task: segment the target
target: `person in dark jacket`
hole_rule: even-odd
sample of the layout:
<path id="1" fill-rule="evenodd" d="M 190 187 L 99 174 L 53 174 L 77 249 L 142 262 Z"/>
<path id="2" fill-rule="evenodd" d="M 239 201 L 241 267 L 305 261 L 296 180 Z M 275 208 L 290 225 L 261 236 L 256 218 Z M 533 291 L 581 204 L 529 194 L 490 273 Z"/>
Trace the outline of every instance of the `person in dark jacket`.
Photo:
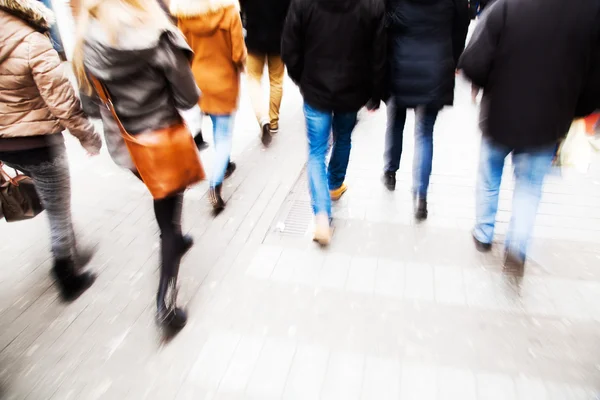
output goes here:
<path id="1" fill-rule="evenodd" d="M 385 32 L 385 8 L 383 0 L 293 0 L 286 21 L 282 41 L 282 56 L 291 79 L 299 85 L 304 98 L 304 109 L 308 133 L 309 157 L 307 169 L 311 194 L 313 211 L 316 217 L 316 226 L 314 239 L 322 245 L 328 244 L 331 237 L 330 221 L 331 215 L 331 200 L 338 200 L 347 188 L 344 182 L 351 149 L 351 134 L 357 120 L 357 113 L 364 105 L 373 110 L 378 108 L 382 95 L 385 72 L 386 47 Z M 329 165 L 325 165 L 331 132 L 333 136 L 333 145 Z"/>
<path id="2" fill-rule="evenodd" d="M 528 246 L 542 192 L 542 184 L 556 154 L 557 144 L 566 134 L 574 117 L 582 94 L 586 90 L 587 78 L 594 75 L 589 69 L 598 67 L 592 63 L 593 53 L 599 51 L 600 29 L 600 3 L 595 0 L 497 0 L 486 11 L 459 63 L 459 67 L 474 85 L 483 88 L 480 123 L 483 134 L 477 188 L 476 224 L 473 233 L 476 247 L 483 252 L 491 248 L 498 205 L 499 190 L 505 159 L 511 152 L 516 182 L 513 200 L 513 213 L 506 239 L 506 266 L 510 271 L 522 274 Z"/>
<path id="3" fill-rule="evenodd" d="M 281 39 L 284 23 L 291 0 L 242 0 L 240 3 L 245 23 L 246 35 L 246 44 L 248 51 L 248 57 L 246 63 L 246 69 L 248 76 L 248 84 L 253 107 L 259 124 L 261 128 L 261 140 L 265 146 L 269 145 L 273 135 L 279 132 L 279 113 L 281 101 L 285 68 L 281 56 Z M 265 62 L 268 68 L 270 88 L 269 110 L 267 114 L 262 95 L 261 83 Z"/>
<path id="4" fill-rule="evenodd" d="M 468 0 L 390 0 L 388 4 L 388 51 L 389 85 L 391 92 L 391 97 L 388 102 L 388 125 L 386 137 L 385 161 L 383 181 L 388 190 L 395 190 L 396 182 L 396 173 L 399 168 L 407 109 L 415 108 L 415 153 L 413 167 L 413 193 L 415 200 L 415 217 L 419 220 L 427 219 L 427 194 L 432 167 L 433 149 L 433 129 L 439 111 L 444 106 L 453 104 L 456 66 L 465 43 L 469 22 Z"/>

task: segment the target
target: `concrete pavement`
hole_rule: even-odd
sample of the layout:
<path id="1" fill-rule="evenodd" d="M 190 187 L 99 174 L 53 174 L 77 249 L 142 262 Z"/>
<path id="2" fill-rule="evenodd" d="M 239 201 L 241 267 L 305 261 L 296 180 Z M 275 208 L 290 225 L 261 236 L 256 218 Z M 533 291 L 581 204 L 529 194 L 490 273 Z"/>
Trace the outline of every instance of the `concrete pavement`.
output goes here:
<path id="1" fill-rule="evenodd" d="M 335 232 L 331 248 L 322 251 L 309 240 L 310 212 L 304 172 L 306 147 L 300 95 L 288 81 L 282 111 L 281 132 L 268 151 L 261 148 L 245 95 L 236 125 L 235 158 L 239 168 L 223 190 L 230 206 L 216 218 L 211 216 L 204 183 L 187 191 L 183 226 L 197 241 L 182 265 L 180 299 L 189 308 L 190 324 L 168 344 L 163 342 L 154 323 L 153 299 L 157 281 L 158 239 L 150 199 L 142 185 L 112 164 L 107 154 L 88 160 L 74 142 L 69 144 L 73 182 L 73 207 L 80 245 L 97 249 L 90 267 L 100 275 L 93 288 L 71 305 L 61 304 L 51 280 L 47 224 L 43 216 L 17 224 L 0 223 L 0 397 L 7 399 L 427 399 L 592 399 L 599 389 L 600 285 L 600 170 L 597 158 L 587 177 L 572 173 L 551 177 L 546 187 L 526 276 L 520 283 L 505 277 L 501 269 L 501 237 L 509 218 L 512 182 L 507 168 L 502 192 L 498 245 L 490 255 L 476 253 L 469 234 L 474 215 L 474 186 L 479 140 L 475 112 L 466 83 L 458 85 L 456 106 L 441 113 L 435 134 L 435 155 L 428 221 L 416 226 L 411 215 L 410 180 L 413 117 L 409 117 L 398 190 L 389 194 L 380 182 L 386 111 L 362 115 L 353 137 L 353 149 L 348 176 L 349 190 L 335 208 Z M 209 168 L 211 151 L 203 155 Z"/>

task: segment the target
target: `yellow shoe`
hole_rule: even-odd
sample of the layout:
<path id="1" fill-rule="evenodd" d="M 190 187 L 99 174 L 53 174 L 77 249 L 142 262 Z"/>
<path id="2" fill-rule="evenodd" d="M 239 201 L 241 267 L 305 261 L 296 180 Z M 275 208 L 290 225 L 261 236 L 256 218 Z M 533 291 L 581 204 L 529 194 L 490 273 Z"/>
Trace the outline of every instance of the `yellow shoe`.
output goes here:
<path id="1" fill-rule="evenodd" d="M 348 188 L 346 184 L 344 182 L 339 188 L 332 190 L 330 190 L 330 196 L 332 201 L 338 201 L 341 197 L 347 190 Z"/>
<path id="2" fill-rule="evenodd" d="M 322 246 L 327 246 L 331 241 L 331 237 L 332 233 L 328 215 L 326 214 L 318 214 L 315 218 L 315 229 L 314 233 L 313 240 Z"/>

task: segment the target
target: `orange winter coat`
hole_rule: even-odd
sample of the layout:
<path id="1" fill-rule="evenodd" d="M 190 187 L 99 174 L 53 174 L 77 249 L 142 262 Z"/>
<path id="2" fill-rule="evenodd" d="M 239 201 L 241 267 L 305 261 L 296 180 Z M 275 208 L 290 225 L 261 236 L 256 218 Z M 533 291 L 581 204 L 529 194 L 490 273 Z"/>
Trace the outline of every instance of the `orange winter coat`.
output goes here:
<path id="1" fill-rule="evenodd" d="M 196 81 L 202 93 L 199 104 L 204 113 L 216 115 L 225 115 L 233 113 L 237 108 L 239 94 L 240 76 L 247 54 L 243 36 L 241 19 L 239 13 L 239 3 L 235 0 L 171 0 L 170 9 L 172 15 L 178 19 L 178 25 L 194 52 L 192 63 L 192 71 Z"/>
<path id="2" fill-rule="evenodd" d="M 61 132 L 66 128 L 82 142 L 97 142 L 99 138 L 82 110 L 78 99 L 59 58 L 50 41 L 49 37 L 42 33 L 50 25 L 51 15 L 47 14 L 48 10 L 39 3 L 31 0 L 18 1 L 14 0 L 4 0 L 0 3 L 3 7 L 0 11 L 0 60 L 4 60 L 0 65 L 0 139 L 49 135 Z"/>

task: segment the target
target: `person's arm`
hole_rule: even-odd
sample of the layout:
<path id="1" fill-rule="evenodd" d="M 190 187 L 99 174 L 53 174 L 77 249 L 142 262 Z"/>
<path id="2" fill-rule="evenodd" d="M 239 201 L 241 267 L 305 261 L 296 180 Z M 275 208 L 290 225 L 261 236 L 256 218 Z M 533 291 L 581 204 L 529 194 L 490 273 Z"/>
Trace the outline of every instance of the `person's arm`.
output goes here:
<path id="1" fill-rule="evenodd" d="M 233 13 L 232 22 L 230 28 L 230 35 L 232 46 L 232 60 L 235 65 L 241 70 L 242 70 L 245 64 L 247 53 L 243 33 L 243 29 L 242 25 L 241 18 L 238 12 L 234 10 Z"/>
<path id="2" fill-rule="evenodd" d="M 83 111 L 79 100 L 65 72 L 61 61 L 57 53 L 53 48 L 49 38 L 40 33 L 34 33 L 29 40 L 29 52 L 28 57 L 30 70 L 41 97 L 50 111 L 71 134 L 77 138 L 85 149 L 92 154 L 98 152 L 101 147 L 101 138 L 95 131 L 93 126 Z"/>
<path id="3" fill-rule="evenodd" d="M 292 0 L 288 12 L 283 31 L 281 48 L 282 52 L 282 59 L 288 70 L 289 77 L 297 84 L 300 83 L 303 73 L 304 55 L 302 9 L 302 0 Z"/>
<path id="4" fill-rule="evenodd" d="M 503 29 L 506 9 L 505 0 L 498 0 L 492 4 L 483 16 L 476 28 L 470 41 L 459 60 L 458 68 L 478 87 L 485 88 L 500 38 Z"/>
<path id="5" fill-rule="evenodd" d="M 470 22 L 469 9 L 469 0 L 454 0 L 455 8 L 453 26 L 453 34 L 452 38 L 453 46 L 453 52 L 455 67 L 457 65 L 461 55 L 464 50 Z"/>
<path id="6" fill-rule="evenodd" d="M 371 56 L 372 62 L 372 66 L 373 90 L 371 98 L 368 104 L 368 109 L 373 110 L 379 108 L 379 104 L 383 97 L 386 73 L 386 58 L 387 48 L 386 25 L 386 12 L 384 0 L 376 0 L 374 3 L 374 31 Z"/>
<path id="7" fill-rule="evenodd" d="M 198 102 L 200 93 L 191 70 L 189 59 L 191 55 L 191 52 L 180 35 L 174 32 L 169 32 L 161 38 L 160 48 L 157 54 L 157 61 L 162 69 L 170 85 L 170 89 L 173 96 L 176 108 L 186 110 L 195 106 Z"/>

